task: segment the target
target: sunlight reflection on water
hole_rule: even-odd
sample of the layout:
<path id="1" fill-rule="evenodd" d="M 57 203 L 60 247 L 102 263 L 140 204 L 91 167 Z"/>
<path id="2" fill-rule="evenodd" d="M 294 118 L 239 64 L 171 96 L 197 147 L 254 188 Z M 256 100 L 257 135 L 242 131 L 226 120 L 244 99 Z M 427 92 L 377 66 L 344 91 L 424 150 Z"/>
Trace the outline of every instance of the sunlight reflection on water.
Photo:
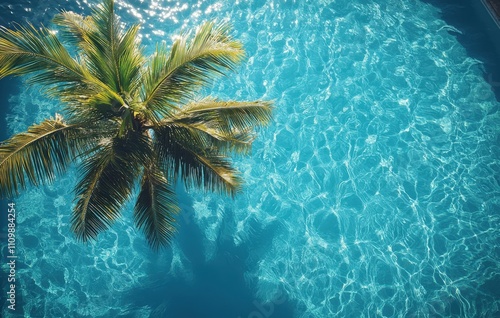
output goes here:
<path id="1" fill-rule="evenodd" d="M 482 62 L 469 56 L 433 6 L 416 1 L 250 1 L 229 2 L 117 1 L 119 12 L 127 23 L 142 22 L 143 44 L 151 51 L 157 41 L 171 42 L 171 37 L 211 17 L 230 20 L 235 26 L 234 34 L 246 44 L 248 58 L 236 74 L 213 84 L 212 91 L 217 96 L 241 99 L 263 98 L 276 100 L 275 120 L 271 126 L 261 132 L 251 157 L 237 160 L 248 185 L 234 201 L 193 191 L 185 203 L 186 217 L 182 219 L 184 230 L 170 251 L 153 256 L 127 218 L 101 237 L 96 246 L 84 247 L 75 242 L 69 230 L 69 216 L 75 173 L 64 177 L 57 183 L 42 190 L 29 190 L 18 203 L 20 211 L 31 211 L 20 218 L 21 246 L 28 260 L 20 272 L 27 275 L 24 294 L 31 307 L 52 312 L 74 310 L 81 315 L 122 313 L 123 299 L 108 297 L 107 290 L 129 291 L 130 312 L 145 315 L 177 306 L 164 298 L 160 304 L 141 297 L 134 290 L 148 285 L 152 300 L 158 290 L 167 295 L 172 280 L 192 294 L 199 286 L 202 273 L 217 274 L 206 264 L 243 265 L 244 279 L 254 295 L 238 294 L 270 302 L 281 289 L 297 304 L 297 317 L 362 316 L 406 317 L 491 316 L 500 313 L 498 293 L 494 290 L 499 281 L 499 200 L 500 190 L 499 105 L 483 75 Z M 40 97 L 38 90 L 31 87 L 12 98 L 9 129 L 22 132 L 31 123 L 53 115 L 59 105 Z M 41 3 L 21 15 L 29 18 L 46 11 Z M 255 307 L 249 306 L 239 312 L 250 316 Z M 79 7 L 88 10 L 86 2 L 77 2 Z M 45 214 L 58 217 L 57 224 Z M 67 4 L 62 0 L 53 7 Z"/>

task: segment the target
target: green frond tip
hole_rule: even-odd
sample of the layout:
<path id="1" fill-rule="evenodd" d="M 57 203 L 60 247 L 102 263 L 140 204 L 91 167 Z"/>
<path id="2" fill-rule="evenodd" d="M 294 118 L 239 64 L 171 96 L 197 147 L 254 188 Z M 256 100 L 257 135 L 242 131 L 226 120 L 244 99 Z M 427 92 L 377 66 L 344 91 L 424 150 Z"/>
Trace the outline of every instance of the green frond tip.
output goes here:
<path id="1" fill-rule="evenodd" d="M 232 166 L 229 158 L 222 153 L 219 149 L 209 147 L 195 130 L 181 125 L 171 124 L 165 124 L 155 128 L 155 150 L 158 154 L 164 168 L 168 173 L 167 178 L 171 179 L 175 181 L 180 179 L 189 187 L 201 187 L 207 190 L 234 195 L 241 189 L 242 181 L 240 173 Z"/>
<path id="2" fill-rule="evenodd" d="M 258 126 L 265 126 L 269 124 L 272 118 L 272 103 L 267 101 L 254 101 L 250 102 L 246 101 L 242 102 L 236 101 L 221 101 L 211 98 L 207 98 L 200 101 L 191 103 L 185 106 L 174 118 L 192 123 L 203 123 L 208 126 L 218 129 L 225 132 L 239 131 L 244 131 L 250 128 Z"/>
<path id="3" fill-rule="evenodd" d="M 80 152 L 92 147 L 94 141 L 84 128 L 77 125 L 67 125 L 61 116 L 57 115 L 54 119 L 48 119 L 40 124 L 29 127 L 27 131 L 16 135 L 0 144 L 0 194 L 2 198 L 18 195 L 20 189 L 25 189 L 28 182 L 37 185 L 54 179 L 57 174 L 64 172 L 70 163 Z"/>
<path id="4" fill-rule="evenodd" d="M 34 81 L 36 83 L 48 85 L 57 84 L 67 85 L 71 83 L 75 83 L 83 80 L 83 72 L 78 62 L 72 58 L 66 49 L 54 34 L 45 27 L 37 28 L 30 24 L 27 26 L 19 26 L 15 29 L 8 29 L 2 26 L 0 28 L 0 78 L 11 75 L 23 75 L 36 73 L 49 74 L 44 82 Z"/>
<path id="5" fill-rule="evenodd" d="M 81 171 L 82 175 L 80 180 L 75 189 L 77 202 L 72 219 L 72 228 L 79 240 L 86 241 L 96 238 L 99 233 L 109 228 L 120 215 L 120 211 L 126 200 L 130 197 L 135 181 L 139 175 L 143 163 L 149 161 L 151 156 L 151 143 L 149 137 L 135 132 L 130 132 L 121 138 L 117 136 L 111 139 L 101 141 L 99 149 L 93 156 L 84 161 Z"/>
<path id="6" fill-rule="evenodd" d="M 173 238 L 175 233 L 175 216 L 179 213 L 179 208 L 176 202 L 175 194 L 164 175 L 158 167 L 152 165 L 145 169 L 142 179 L 140 192 L 138 196 L 134 211 L 134 217 L 136 226 L 143 231 L 150 246 L 156 250 L 169 244 Z"/>
<path id="7" fill-rule="evenodd" d="M 85 39 L 90 32 L 95 32 L 95 27 L 93 21 L 91 17 L 85 17 L 80 15 L 73 12 L 63 11 L 55 16 L 52 21 L 56 25 L 60 27 L 60 32 L 61 36 L 67 43 L 72 45 L 79 49 L 83 49 L 85 46 Z"/>
<path id="8" fill-rule="evenodd" d="M 234 71 L 245 55 L 242 43 L 233 39 L 229 33 L 229 26 L 225 24 L 216 25 L 212 22 L 207 22 L 198 28 L 194 36 L 189 41 L 189 35 L 178 38 L 173 45 L 168 58 L 163 47 L 159 47 L 152 58 L 145 77 L 143 96 L 144 103 L 147 108 L 166 116 L 170 115 L 173 107 L 177 106 L 187 99 L 192 99 L 199 89 L 218 77 L 225 74 L 229 71 Z"/>

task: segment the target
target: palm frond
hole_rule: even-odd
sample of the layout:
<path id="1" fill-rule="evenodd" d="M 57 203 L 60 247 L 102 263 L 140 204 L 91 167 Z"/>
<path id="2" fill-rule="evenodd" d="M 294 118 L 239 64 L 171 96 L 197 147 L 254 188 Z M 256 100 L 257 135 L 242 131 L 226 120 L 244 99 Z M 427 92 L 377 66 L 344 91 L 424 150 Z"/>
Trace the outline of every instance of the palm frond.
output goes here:
<path id="1" fill-rule="evenodd" d="M 84 161 L 82 168 L 82 178 L 75 188 L 77 201 L 71 222 L 73 230 L 79 240 L 86 241 L 96 238 L 99 232 L 107 229 L 119 216 L 122 205 L 130 196 L 135 180 L 139 176 L 142 164 L 150 159 L 150 138 L 135 132 L 131 132 L 123 137 L 114 137 L 102 142 L 98 151 Z"/>
<path id="2" fill-rule="evenodd" d="M 98 89 L 93 93 L 91 89 L 82 89 L 81 94 L 75 96 L 71 94 L 63 95 L 60 98 L 65 102 L 64 107 L 65 112 L 69 114 L 73 120 L 81 122 L 90 122 L 107 121 L 109 125 L 113 125 L 118 115 L 118 112 L 122 104 L 116 100 L 113 96 L 109 96 L 108 93 Z"/>
<path id="3" fill-rule="evenodd" d="M 139 30 L 139 25 L 134 25 L 123 33 L 118 20 L 114 14 L 113 1 L 107 1 L 95 10 L 93 16 L 83 17 L 71 12 L 64 12 L 54 17 L 54 22 L 62 28 L 62 36 L 71 43 L 77 45 L 81 54 L 81 61 L 84 66 L 88 67 L 93 77 L 102 78 L 116 95 L 110 95 L 106 91 L 83 89 L 68 96 L 64 100 L 69 106 L 67 110 L 74 116 L 80 119 L 90 117 L 96 120 L 113 118 L 117 117 L 119 108 L 124 104 L 133 107 L 140 104 L 132 102 L 138 99 L 138 88 L 141 84 L 141 72 L 144 62 L 142 52 L 137 42 L 137 37 Z"/>
<path id="4" fill-rule="evenodd" d="M 145 63 L 145 59 L 143 55 L 142 48 L 139 44 L 138 35 L 141 26 L 137 24 L 130 27 L 119 40 L 119 44 L 117 48 L 118 63 L 120 80 L 124 92 L 139 92 L 139 88 L 142 84 L 142 71 Z"/>
<path id="5" fill-rule="evenodd" d="M 120 95 L 111 90 L 109 86 L 102 82 L 98 77 L 93 76 L 86 69 L 79 64 L 83 62 L 72 58 L 66 49 L 58 39 L 49 29 L 42 27 L 37 29 L 30 24 L 26 26 L 18 26 L 14 29 L 10 29 L 0 26 L 0 78 L 11 75 L 33 75 L 28 81 L 33 84 L 40 84 L 51 88 L 47 91 L 65 102 L 83 94 L 92 95 L 99 91 L 107 95 L 109 99 L 116 100 L 123 104 L 123 100 Z"/>
<path id="6" fill-rule="evenodd" d="M 63 11 L 55 16 L 52 21 L 60 27 L 60 33 L 63 39 L 67 43 L 74 46 L 76 48 L 82 49 L 85 43 L 84 40 L 85 36 L 90 32 L 94 31 L 95 29 L 92 18 L 82 16 L 73 12 Z"/>
<path id="7" fill-rule="evenodd" d="M 148 64 L 143 75 L 143 84 L 141 88 L 141 98 L 142 100 L 146 99 L 147 90 L 152 91 L 154 86 L 158 85 L 161 76 L 165 69 L 168 59 L 168 53 L 165 45 L 157 45 L 155 53 L 150 59 L 149 66 Z M 164 115 L 170 113 L 174 110 L 179 110 L 174 103 L 174 101 L 168 101 L 160 96 L 159 96 L 157 101 L 151 101 L 149 107 L 147 102 L 143 103 L 144 107 L 143 113 L 146 115 L 149 120 L 156 123 L 161 120 L 162 114 Z M 161 111 L 156 111 L 154 110 L 160 108 Z M 166 103 L 161 107 L 160 103 Z M 150 105 L 154 105 L 156 103 L 156 107 Z"/>
<path id="8" fill-rule="evenodd" d="M 155 151 L 159 156 L 164 170 L 168 172 L 167 178 L 174 180 L 181 179 L 188 187 L 192 186 L 203 187 L 208 190 L 212 191 L 223 192 L 232 195 L 236 194 L 240 190 L 242 182 L 240 174 L 231 164 L 228 158 L 218 149 L 206 144 L 200 134 L 195 130 L 184 125 L 166 124 L 154 127 L 155 141 Z"/>
<path id="9" fill-rule="evenodd" d="M 272 103 L 265 101 L 219 101 L 212 98 L 206 98 L 200 101 L 190 103 L 183 108 L 180 112 L 172 116 L 176 121 L 180 121 L 192 124 L 203 124 L 207 126 L 221 131 L 227 133 L 243 131 L 259 126 L 263 126 L 268 125 L 272 117 Z"/>
<path id="10" fill-rule="evenodd" d="M 225 132 L 218 129 L 215 129 L 203 123 L 197 123 L 187 124 L 180 121 L 173 120 L 172 123 L 176 126 L 183 127 L 189 130 L 191 134 L 196 135 L 196 140 L 202 140 L 202 144 L 208 149 L 217 149 L 217 152 L 222 155 L 227 156 L 234 153 L 246 155 L 249 154 L 252 148 L 252 144 L 256 137 L 256 136 L 252 129 L 240 130 L 236 130 L 229 132 Z"/>
<path id="11" fill-rule="evenodd" d="M 114 12 L 114 4 L 112 0 L 107 0 L 94 9 L 92 14 L 93 28 L 91 32 L 86 32 L 83 38 L 84 44 L 81 45 L 84 49 L 87 65 L 95 77 L 101 78 L 116 92 L 120 94 L 125 92 L 129 93 L 138 87 L 140 83 L 140 72 L 144 64 L 144 60 L 140 46 L 138 44 L 138 37 L 139 25 L 134 25 L 125 31 L 122 30 L 119 20 Z"/>
<path id="12" fill-rule="evenodd" d="M 10 29 L 0 26 L 0 78 L 11 75 L 25 75 L 31 73 L 35 73 L 44 74 L 44 81 L 38 81 L 34 80 L 34 82 L 46 85 L 56 84 L 67 85 L 81 82 L 84 77 L 83 72 L 78 62 L 72 58 L 68 52 L 53 33 L 44 27 L 37 29 L 30 24 L 27 26 L 19 26 L 15 29 Z"/>
<path id="13" fill-rule="evenodd" d="M 170 117 L 163 120 L 161 124 L 174 124 L 178 126 L 183 126 L 191 130 L 191 134 L 197 134 L 202 143 L 205 147 L 218 149 L 221 154 L 228 155 L 233 152 L 244 154 L 250 153 L 252 143 L 257 135 L 253 132 L 255 127 L 260 126 L 267 125 L 271 119 L 272 111 L 272 103 L 260 101 L 247 102 L 227 101 L 218 101 L 211 98 L 207 98 L 200 101 L 190 103 L 174 114 Z"/>
<path id="14" fill-rule="evenodd" d="M 196 123 L 194 122 L 186 122 L 185 118 L 170 118 L 167 120 L 163 120 L 159 126 L 167 125 L 171 125 L 175 127 L 181 127 L 188 130 L 189 132 L 195 140 L 200 140 L 205 149 L 217 149 L 221 155 L 228 155 L 234 152 L 241 154 L 248 154 L 251 149 L 252 143 L 255 139 L 255 135 L 251 129 L 239 131 L 224 132 L 218 129 L 215 129 L 201 122 Z"/>
<path id="15" fill-rule="evenodd" d="M 52 181 L 56 175 L 63 172 L 74 158 L 94 145 L 96 140 L 95 135 L 79 125 L 67 125 L 59 115 L 54 119 L 50 119 L 28 128 L 27 132 L 18 134 L 0 144 L 0 197 L 11 197 L 18 194 L 19 190 L 25 188 L 28 181 L 35 185 L 48 181 Z"/>
<path id="16" fill-rule="evenodd" d="M 182 36 L 174 42 L 169 56 L 167 57 L 165 48 L 160 46 L 154 55 L 147 73 L 145 74 L 143 94 L 143 99 L 145 107 L 164 116 L 171 114 L 183 100 L 192 98 L 199 88 L 219 76 L 223 75 L 228 71 L 234 70 L 236 66 L 244 56 L 244 51 L 240 42 L 233 40 L 229 34 L 229 26 L 225 24 L 216 25 L 212 22 L 208 22 L 199 27 L 192 40 L 188 43 L 188 36 Z"/>
<path id="17" fill-rule="evenodd" d="M 175 215 L 179 212 L 179 208 L 176 202 L 175 195 L 170 185 L 161 170 L 154 164 L 145 168 L 141 183 L 141 189 L 136 202 L 134 213 L 135 225 L 144 232 L 149 244 L 154 250 L 168 245 L 174 236 L 175 230 Z"/>

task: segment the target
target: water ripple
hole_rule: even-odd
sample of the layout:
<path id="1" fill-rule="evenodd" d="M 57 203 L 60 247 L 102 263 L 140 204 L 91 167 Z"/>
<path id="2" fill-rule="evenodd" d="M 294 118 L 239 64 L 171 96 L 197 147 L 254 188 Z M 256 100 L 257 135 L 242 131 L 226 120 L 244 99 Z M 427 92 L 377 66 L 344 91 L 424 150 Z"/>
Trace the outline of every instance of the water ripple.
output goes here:
<path id="1" fill-rule="evenodd" d="M 244 42 L 249 56 L 235 75 L 213 84 L 213 93 L 243 99 L 265 98 L 277 101 L 273 126 L 261 132 L 251 157 L 237 160 L 247 182 L 245 190 L 235 201 L 193 192 L 194 220 L 204 232 L 204 260 L 209 261 L 216 255 L 220 240 L 230 238 L 235 245 L 251 247 L 247 280 L 256 286 L 258 300 L 272 301 L 278 290 L 285 290 L 290 299 L 297 302 L 297 317 L 450 317 L 490 317 L 500 313 L 498 286 L 500 189 L 499 106 L 482 74 L 481 62 L 469 57 L 454 35 L 459 32 L 441 20 L 435 7 L 416 1 L 236 1 L 231 4 L 221 2 L 117 1 L 126 22 L 142 22 L 143 44 L 167 41 L 180 30 L 187 29 L 210 17 L 229 20 L 234 26 L 236 36 Z M 146 244 L 126 220 L 116 226 L 94 246 L 82 246 L 73 241 L 68 224 L 71 193 L 59 184 L 75 184 L 71 174 L 57 184 L 40 190 L 30 189 L 19 201 L 19 211 L 30 211 L 19 218 L 20 247 L 25 257 L 25 268 L 21 268 L 23 299 L 29 299 L 25 312 L 55 316 L 70 310 L 81 316 L 115 315 L 133 312 L 136 316 L 168 311 L 168 306 L 127 308 L 108 291 L 123 292 L 164 279 L 163 272 L 192 281 L 192 262 L 177 244 L 168 253 L 157 256 L 147 254 Z M 10 132 L 23 131 L 27 125 L 53 114 L 57 105 L 40 97 L 38 90 L 29 89 L 11 98 L 12 109 L 8 118 Z M 258 233 L 255 223 L 264 227 L 278 224 L 270 237 L 264 237 L 265 248 L 250 240 Z M 226 225 L 227 211 L 231 212 L 233 226 Z M 85 8 L 94 4 L 77 3 Z"/>

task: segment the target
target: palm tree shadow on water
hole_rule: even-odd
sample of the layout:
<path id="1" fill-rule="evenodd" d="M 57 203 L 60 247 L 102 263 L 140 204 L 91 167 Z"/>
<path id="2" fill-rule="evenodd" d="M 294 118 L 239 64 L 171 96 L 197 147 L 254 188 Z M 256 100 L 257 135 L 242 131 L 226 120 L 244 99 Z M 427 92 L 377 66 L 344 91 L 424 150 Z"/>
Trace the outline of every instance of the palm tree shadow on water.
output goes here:
<path id="1" fill-rule="evenodd" d="M 264 227 L 254 220 L 253 232 L 249 234 L 247 242 L 236 246 L 230 237 L 221 238 L 217 245 L 217 249 L 211 260 L 206 262 L 203 242 L 206 238 L 193 218 L 194 212 L 191 199 L 181 191 L 177 190 L 182 211 L 178 218 L 178 226 L 177 241 L 184 255 L 190 264 L 191 278 L 166 276 L 163 281 L 157 283 L 153 286 L 139 286 L 124 297 L 124 301 L 132 308 L 148 306 L 154 310 L 150 317 L 193 318 L 203 317 L 210 318 L 269 318 L 289 318 L 294 316 L 296 304 L 284 295 L 278 295 L 276 303 L 261 303 L 255 296 L 253 287 L 245 278 L 245 273 L 252 270 L 257 264 L 261 257 L 250 257 L 250 248 L 253 254 L 261 255 L 269 245 L 273 235 L 279 228 L 278 222 Z M 227 228 L 236 226 L 232 211 L 225 211 L 220 232 Z M 163 269 L 158 263 L 149 275 L 162 276 L 161 271 L 168 272 L 167 263 Z"/>

